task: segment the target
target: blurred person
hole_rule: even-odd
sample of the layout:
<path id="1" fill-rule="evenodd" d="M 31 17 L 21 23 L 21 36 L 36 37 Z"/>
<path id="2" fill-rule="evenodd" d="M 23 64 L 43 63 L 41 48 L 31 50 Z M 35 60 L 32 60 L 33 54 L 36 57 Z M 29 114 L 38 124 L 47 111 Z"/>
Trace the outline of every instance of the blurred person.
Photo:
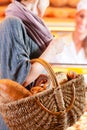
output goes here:
<path id="1" fill-rule="evenodd" d="M 63 44 L 61 43 L 64 43 L 65 44 L 63 52 L 57 55 L 56 56 L 54 60 L 54 62 L 62 63 L 75 64 L 87 64 L 87 0 L 81 0 L 77 5 L 77 10 L 75 18 L 75 28 L 74 32 L 64 36 L 64 37 L 59 38 L 59 43 Z"/>

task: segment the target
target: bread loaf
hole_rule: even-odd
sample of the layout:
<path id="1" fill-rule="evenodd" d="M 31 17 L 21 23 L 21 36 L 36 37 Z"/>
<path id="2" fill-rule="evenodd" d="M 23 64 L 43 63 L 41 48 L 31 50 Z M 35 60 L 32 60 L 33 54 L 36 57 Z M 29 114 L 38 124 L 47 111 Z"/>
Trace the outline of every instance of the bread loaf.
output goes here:
<path id="1" fill-rule="evenodd" d="M 16 100 L 27 97 L 27 96 L 31 96 L 31 95 L 30 91 L 29 91 L 21 85 L 18 83 L 9 79 L 1 79 L 0 82 L 0 103 L 4 103 Z"/>
<path id="2" fill-rule="evenodd" d="M 70 7 L 72 7 L 76 8 L 77 5 L 80 0 L 68 0 L 67 3 Z"/>
<path id="3" fill-rule="evenodd" d="M 55 7 L 62 7 L 67 5 L 67 0 L 61 0 L 63 1 L 59 0 L 50 0 L 51 5 Z"/>
<path id="4" fill-rule="evenodd" d="M 60 8 L 52 7 L 48 7 L 46 11 L 44 16 L 49 17 L 62 18 L 68 18 L 69 14 L 69 9 L 65 7 L 66 8 Z"/>
<path id="5" fill-rule="evenodd" d="M 56 77 L 59 83 L 61 84 L 66 82 L 67 81 L 68 81 L 67 75 L 65 73 L 61 72 L 56 72 L 55 75 L 56 73 Z"/>
<path id="6" fill-rule="evenodd" d="M 11 0 L 0 0 L 0 5 L 5 5 L 10 3 L 11 2 L 13 1 Z"/>

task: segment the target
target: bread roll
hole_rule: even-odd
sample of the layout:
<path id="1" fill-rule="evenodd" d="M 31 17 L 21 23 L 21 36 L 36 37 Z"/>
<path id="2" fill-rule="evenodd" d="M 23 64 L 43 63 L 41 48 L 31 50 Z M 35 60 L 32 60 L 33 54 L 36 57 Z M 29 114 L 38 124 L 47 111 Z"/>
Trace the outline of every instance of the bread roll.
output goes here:
<path id="1" fill-rule="evenodd" d="M 67 5 L 67 0 L 50 0 L 51 5 L 55 7 L 62 7 Z"/>
<path id="2" fill-rule="evenodd" d="M 71 7 L 75 7 L 75 9 L 77 5 L 80 0 L 67 0 L 68 5 Z"/>
<path id="3" fill-rule="evenodd" d="M 59 84 L 66 83 L 64 82 L 68 81 L 67 75 L 65 73 L 61 72 L 56 72 L 55 75 L 56 73 L 56 77 L 59 83 Z"/>
<path id="4" fill-rule="evenodd" d="M 80 75 L 74 71 L 70 71 L 68 72 L 67 73 L 68 80 L 74 79 L 78 77 Z"/>
<path id="5" fill-rule="evenodd" d="M 69 8 L 68 13 L 69 13 L 68 17 L 71 18 L 75 18 L 76 13 L 76 9 L 74 8 Z"/>
<path id="6" fill-rule="evenodd" d="M 0 82 L 0 103 L 4 103 L 16 100 L 27 97 L 27 96 L 31 96 L 31 95 L 30 91 L 29 91 L 21 85 L 18 83 L 9 79 L 1 79 Z"/>
<path id="7" fill-rule="evenodd" d="M 10 0 L 0 0 L 0 5 L 5 5 L 10 3 L 12 1 Z"/>
<path id="8" fill-rule="evenodd" d="M 61 18 L 68 18 L 69 14 L 69 13 L 67 8 L 60 8 L 51 7 L 47 8 L 47 9 L 44 16 L 50 17 Z"/>
<path id="9" fill-rule="evenodd" d="M 7 7 L 5 4 L 4 6 L 0 6 L 0 17 L 5 16 L 5 10 Z"/>

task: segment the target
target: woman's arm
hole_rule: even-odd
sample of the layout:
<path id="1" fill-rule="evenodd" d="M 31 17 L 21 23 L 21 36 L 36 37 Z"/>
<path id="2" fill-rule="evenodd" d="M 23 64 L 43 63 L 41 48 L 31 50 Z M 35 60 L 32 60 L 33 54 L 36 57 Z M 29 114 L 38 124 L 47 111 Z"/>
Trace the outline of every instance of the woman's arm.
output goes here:
<path id="1" fill-rule="evenodd" d="M 48 63 L 53 61 L 51 60 L 54 59 L 56 54 L 61 53 L 64 47 L 64 44 L 58 42 L 58 39 L 55 39 L 51 41 L 49 45 L 39 58 L 40 58 L 48 62 Z M 44 70 L 43 66 L 39 63 L 36 62 L 32 64 L 31 67 L 31 68 L 23 84 L 24 88 L 25 87 L 35 80 L 43 71 Z"/>

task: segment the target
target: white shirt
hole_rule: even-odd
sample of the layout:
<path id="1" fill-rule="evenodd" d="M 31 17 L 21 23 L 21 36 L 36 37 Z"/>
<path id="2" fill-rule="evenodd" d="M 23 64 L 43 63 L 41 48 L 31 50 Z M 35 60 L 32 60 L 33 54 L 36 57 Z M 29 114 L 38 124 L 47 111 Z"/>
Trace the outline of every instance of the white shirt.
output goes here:
<path id="1" fill-rule="evenodd" d="M 72 39 L 72 35 L 71 34 L 64 37 L 60 38 L 59 39 L 59 43 L 60 41 L 62 45 L 63 41 L 65 45 L 64 48 L 64 49 L 62 53 L 56 55 L 52 62 L 57 63 L 66 63 L 81 64 L 87 64 L 87 60 L 85 56 L 84 49 L 82 48 L 77 54 L 74 43 Z"/>

